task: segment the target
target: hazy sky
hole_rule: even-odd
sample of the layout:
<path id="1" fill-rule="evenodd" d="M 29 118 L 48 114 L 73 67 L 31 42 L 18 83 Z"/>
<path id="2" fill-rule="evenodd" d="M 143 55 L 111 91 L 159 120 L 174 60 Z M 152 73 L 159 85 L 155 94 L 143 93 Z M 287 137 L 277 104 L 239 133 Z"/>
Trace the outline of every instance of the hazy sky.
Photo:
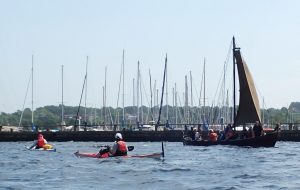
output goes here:
<path id="1" fill-rule="evenodd" d="M 1 69 L 0 80 L 0 111 L 7 112 L 13 112 L 22 108 L 31 71 L 31 58 L 34 53 L 34 108 L 49 105 L 58 105 L 61 101 L 61 65 L 64 65 L 64 100 L 66 105 L 78 106 L 85 73 L 86 56 L 89 56 L 88 73 L 88 86 L 87 105 L 100 108 L 102 104 L 102 87 L 104 83 L 105 68 L 107 65 L 107 105 L 116 106 L 121 65 L 122 61 L 122 50 L 125 49 L 125 106 L 133 105 L 133 78 L 136 78 L 138 59 L 141 63 L 142 79 L 146 90 L 149 95 L 149 68 L 151 71 L 153 80 L 157 80 L 157 88 L 161 89 L 165 55 L 168 54 L 168 75 L 169 103 L 172 104 L 172 89 L 176 82 L 182 103 L 184 88 L 184 76 L 192 72 L 194 83 L 194 97 L 197 98 L 196 91 L 199 95 L 203 66 L 203 61 L 206 57 L 206 87 L 208 104 L 215 101 L 217 87 L 230 45 L 233 34 L 234 35 L 252 74 L 258 89 L 260 100 L 264 99 L 267 108 L 273 107 L 278 108 L 285 107 L 294 101 L 300 101 L 299 75 L 300 71 L 299 61 L 300 57 L 299 47 L 300 43 L 300 1 L 294 0 L 253 0 L 249 1 L 229 0 L 225 1 L 215 0 L 206 1 L 198 0 L 153 0 L 149 1 L 135 0 L 104 1 L 100 0 L 43 0 L 0 0 L 0 65 Z M 24 106 L 31 107 L 31 86 Z M 144 104 L 148 105 L 144 94 Z M 231 89 L 230 83 L 226 88 Z"/>

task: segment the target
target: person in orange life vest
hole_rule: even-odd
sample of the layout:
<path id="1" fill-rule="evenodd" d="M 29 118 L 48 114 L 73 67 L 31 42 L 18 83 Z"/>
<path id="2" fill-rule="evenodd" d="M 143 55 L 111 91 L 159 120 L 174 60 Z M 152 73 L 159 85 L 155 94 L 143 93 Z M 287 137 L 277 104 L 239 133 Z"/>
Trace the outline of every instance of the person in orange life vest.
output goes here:
<path id="1" fill-rule="evenodd" d="M 116 140 L 114 144 L 110 150 L 110 154 L 113 156 L 126 156 L 127 154 L 128 149 L 126 143 L 124 141 L 121 133 L 116 133 L 115 136 L 115 140 Z"/>
<path id="2" fill-rule="evenodd" d="M 35 147 L 35 149 L 43 148 L 44 145 L 47 144 L 47 140 L 45 139 L 44 138 L 42 134 L 38 134 L 38 139 L 34 141 L 33 145 L 29 148 L 31 149 Z"/>
<path id="3" fill-rule="evenodd" d="M 209 141 L 216 142 L 218 138 L 217 132 L 216 134 L 211 128 L 209 131 Z"/>

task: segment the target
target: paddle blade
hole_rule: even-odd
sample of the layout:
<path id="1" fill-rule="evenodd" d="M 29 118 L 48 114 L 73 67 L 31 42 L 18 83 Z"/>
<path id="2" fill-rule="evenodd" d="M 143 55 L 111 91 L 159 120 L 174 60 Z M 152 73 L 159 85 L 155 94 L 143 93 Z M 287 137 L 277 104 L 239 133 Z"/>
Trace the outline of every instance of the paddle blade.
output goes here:
<path id="1" fill-rule="evenodd" d="M 128 146 L 127 149 L 128 147 L 128 151 L 130 151 L 134 150 L 134 146 Z"/>
<path id="2" fill-rule="evenodd" d="M 163 159 L 165 155 L 164 152 L 164 146 L 162 141 L 162 155 Z"/>

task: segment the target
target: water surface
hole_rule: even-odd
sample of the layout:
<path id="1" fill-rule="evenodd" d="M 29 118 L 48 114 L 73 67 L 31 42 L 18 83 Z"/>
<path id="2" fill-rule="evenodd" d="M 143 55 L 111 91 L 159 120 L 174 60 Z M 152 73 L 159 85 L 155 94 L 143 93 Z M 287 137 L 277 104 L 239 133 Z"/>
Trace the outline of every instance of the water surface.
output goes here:
<path id="1" fill-rule="evenodd" d="M 170 189 L 174 190 L 179 189 L 254 189 L 300 189 L 300 165 L 299 161 L 300 155 L 300 143 L 294 142 L 278 142 L 275 148 L 245 148 L 229 146 L 196 147 L 190 146 L 183 146 L 182 143 L 165 142 L 165 159 L 161 160 L 148 158 L 115 158 L 103 159 L 81 158 L 75 157 L 73 153 L 79 150 L 85 152 L 94 152 L 98 151 L 97 145 L 104 145 L 108 142 L 53 142 L 58 152 L 34 151 L 29 151 L 25 149 L 26 144 L 28 147 L 32 142 L 0 142 L 0 189 L 104 189 L 113 189 L 120 188 L 124 190 L 139 189 L 160 189 L 158 190 Z M 141 154 L 159 152 L 161 149 L 161 144 L 157 142 L 135 142 L 137 143 L 127 143 L 136 147 L 130 154 Z"/>

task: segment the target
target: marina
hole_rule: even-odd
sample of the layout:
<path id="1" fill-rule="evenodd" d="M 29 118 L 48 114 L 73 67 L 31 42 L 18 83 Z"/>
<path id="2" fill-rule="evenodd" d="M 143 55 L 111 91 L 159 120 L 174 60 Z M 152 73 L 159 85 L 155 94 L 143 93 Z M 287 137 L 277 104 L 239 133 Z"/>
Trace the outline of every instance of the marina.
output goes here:
<path id="1" fill-rule="evenodd" d="M 134 190 L 298 190 L 300 186 L 300 114 L 299 61 L 300 1 L 292 0 L 285 2 L 279 0 L 265 1 L 201 1 L 197 0 L 185 1 L 178 0 L 160 1 L 108 1 L 100 0 L 78 1 L 71 0 L 49 1 L 23 0 L 0 1 L 0 69 L 0 190 L 54 189 L 65 190 L 109 190 L 113 189 Z"/>

